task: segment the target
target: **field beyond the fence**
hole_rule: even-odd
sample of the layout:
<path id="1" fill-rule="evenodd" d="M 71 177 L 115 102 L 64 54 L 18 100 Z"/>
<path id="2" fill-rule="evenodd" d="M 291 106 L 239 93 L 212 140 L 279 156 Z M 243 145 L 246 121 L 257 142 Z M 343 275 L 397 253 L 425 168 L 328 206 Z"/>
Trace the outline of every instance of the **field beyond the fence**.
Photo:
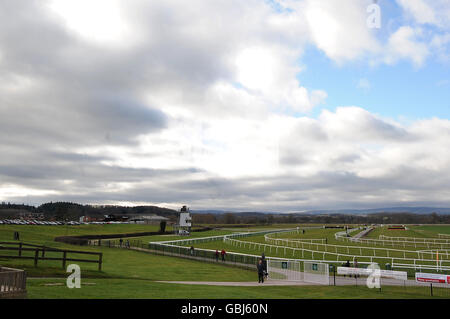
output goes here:
<path id="1" fill-rule="evenodd" d="M 45 252 L 46 257 L 61 258 L 56 251 L 73 250 L 98 254 L 102 253 L 102 268 L 98 270 L 98 263 L 80 263 L 82 274 L 82 289 L 70 289 L 65 286 L 65 280 L 68 276 L 62 260 L 40 260 L 36 266 L 33 259 L 16 259 L 0 258 L 0 266 L 27 270 L 27 290 L 29 298 L 329 298 L 431 298 L 429 287 L 395 287 L 385 286 L 379 291 L 362 286 L 289 286 L 237 287 L 164 283 L 160 281 L 199 282 L 257 282 L 256 265 L 245 268 L 198 260 L 168 256 L 129 249 L 112 247 L 107 246 L 108 239 L 102 239 L 99 247 L 94 240 L 93 246 L 76 246 L 53 241 L 56 236 L 64 236 L 131 233 L 158 231 L 157 226 L 151 225 L 112 225 L 53 226 L 0 225 L 0 241 L 12 242 L 13 232 L 18 231 L 23 242 L 55 248 L 55 252 Z M 228 254 L 235 253 L 260 256 L 263 251 L 267 257 L 292 258 L 301 258 L 300 253 L 290 251 L 288 246 L 283 247 L 281 241 L 269 243 L 264 234 L 235 239 L 247 243 L 243 245 L 217 240 L 207 242 L 183 245 L 188 248 L 193 245 L 195 250 L 208 249 L 213 251 L 225 249 Z M 286 228 L 295 228 L 297 225 L 273 225 L 273 226 L 237 228 L 232 227 L 195 233 L 188 236 L 160 235 L 122 238 L 123 247 L 128 242 L 133 246 L 148 246 L 149 242 L 161 242 L 185 239 L 197 239 L 215 236 L 230 235 L 243 232 L 264 231 Z M 309 224 L 297 226 L 306 232 L 294 232 L 268 236 L 273 240 L 302 240 L 309 239 L 311 247 L 317 244 L 338 245 L 358 248 L 361 244 L 354 242 L 343 242 L 335 237 L 335 233 L 343 229 L 308 228 Z M 450 234 L 450 226 L 436 226 L 412 226 L 405 230 L 388 230 L 384 227 L 379 227 L 370 232 L 366 239 L 377 239 L 381 236 L 423 238 L 437 238 L 439 234 Z M 435 289 L 433 298 L 447 297 L 447 291 L 439 295 L 440 291 Z M 261 250 L 262 244 L 278 246 L 282 248 L 267 248 Z M 313 250 L 320 252 L 324 246 L 318 245 Z M 314 257 L 304 252 L 303 258 L 308 259 Z M 111 238 L 111 242 L 117 244 L 118 238 Z M 368 248 L 359 252 L 368 253 L 372 251 Z M 34 253 L 23 251 L 25 257 Z M 408 270 L 408 274 L 411 278 L 415 272 Z M 383 269 L 386 265 L 381 260 L 380 265 Z M 340 260 L 334 265 L 339 265 L 345 261 Z M 373 247 L 385 249 L 374 244 Z"/>

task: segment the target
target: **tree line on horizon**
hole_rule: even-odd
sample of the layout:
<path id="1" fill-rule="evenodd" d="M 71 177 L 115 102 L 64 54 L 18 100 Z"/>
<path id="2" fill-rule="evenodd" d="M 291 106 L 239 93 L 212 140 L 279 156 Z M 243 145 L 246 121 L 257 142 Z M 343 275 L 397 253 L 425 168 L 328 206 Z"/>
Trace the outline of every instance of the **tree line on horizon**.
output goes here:
<path id="1" fill-rule="evenodd" d="M 198 213 L 192 214 L 193 224 L 259 224 L 263 225 L 278 224 L 306 224 L 310 223 L 325 224 L 450 224 L 450 214 L 440 214 L 436 213 L 426 214 L 415 214 L 407 212 L 398 212 L 394 213 L 380 212 L 363 215 L 341 214 L 338 213 L 334 214 L 312 215 L 306 214 L 268 214 L 253 212 L 255 213 L 228 213 L 219 214 L 205 213 Z M 174 221 L 178 215 L 177 211 L 171 209 L 155 206 L 136 206 L 132 207 L 113 205 L 85 205 L 69 202 L 53 202 L 45 203 L 36 207 L 31 205 L 21 204 L 14 204 L 2 202 L 0 205 L 0 218 L 16 218 L 28 214 L 41 214 L 45 219 L 74 220 L 82 216 L 98 217 L 100 218 L 106 215 L 137 215 L 154 214 L 167 217 Z"/>
<path id="2" fill-rule="evenodd" d="M 100 218 L 106 215 L 115 215 L 119 216 L 124 215 L 149 215 L 154 214 L 167 217 L 174 216 L 178 213 L 174 210 L 155 206 L 138 206 L 132 207 L 113 205 L 85 205 L 69 202 L 53 202 L 45 203 L 36 207 L 34 206 L 22 204 L 13 204 L 4 202 L 0 204 L 0 217 L 5 218 L 14 218 L 29 214 L 42 215 L 47 219 L 57 219 L 62 220 L 67 219 L 72 220 L 77 219 L 82 216 L 87 216 Z"/>
<path id="3" fill-rule="evenodd" d="M 450 224 L 450 215 L 433 213 L 429 214 L 397 213 L 380 212 L 366 215 L 332 214 L 323 215 L 283 214 L 253 214 L 250 216 L 246 216 L 246 213 L 235 213 L 213 214 L 209 213 L 203 214 L 193 214 L 193 224 L 259 224 L 263 225 L 278 224 L 308 224 L 312 223 L 317 224 Z"/>

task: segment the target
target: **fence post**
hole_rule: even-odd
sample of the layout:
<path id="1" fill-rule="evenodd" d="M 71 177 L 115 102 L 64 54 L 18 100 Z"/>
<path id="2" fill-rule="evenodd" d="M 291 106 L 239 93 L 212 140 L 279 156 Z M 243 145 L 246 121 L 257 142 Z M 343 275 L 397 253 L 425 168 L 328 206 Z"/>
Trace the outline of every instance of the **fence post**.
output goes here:
<path id="1" fill-rule="evenodd" d="M 433 295 L 433 286 L 431 282 L 430 284 L 430 291 L 432 297 Z"/>
<path id="2" fill-rule="evenodd" d="M 65 269 L 66 267 L 66 253 L 68 252 L 64 251 L 63 254 L 63 259 L 62 268 Z"/>
<path id="3" fill-rule="evenodd" d="M 23 256 L 22 255 L 22 242 L 20 242 L 19 245 L 19 257 Z"/>
<path id="4" fill-rule="evenodd" d="M 334 286 L 336 286 L 336 266 L 333 266 L 333 274 L 334 282 Z"/>
<path id="5" fill-rule="evenodd" d="M 37 267 L 38 261 L 39 250 L 37 248 L 35 251 L 34 262 L 34 266 Z"/>
<path id="6" fill-rule="evenodd" d="M 99 262 L 98 270 L 101 271 L 102 269 L 102 255 L 104 254 L 100 253 L 99 257 L 99 261 L 98 264 Z"/>

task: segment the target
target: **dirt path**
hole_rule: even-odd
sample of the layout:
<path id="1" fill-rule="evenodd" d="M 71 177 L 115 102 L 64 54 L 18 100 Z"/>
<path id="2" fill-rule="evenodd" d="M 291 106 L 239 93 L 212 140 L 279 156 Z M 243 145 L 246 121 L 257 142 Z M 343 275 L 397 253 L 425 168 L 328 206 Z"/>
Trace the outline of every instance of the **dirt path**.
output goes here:
<path id="1" fill-rule="evenodd" d="M 209 282 L 187 281 L 158 281 L 156 282 L 165 283 L 179 284 L 198 285 L 226 286 L 246 287 L 259 286 L 313 286 L 318 284 L 309 283 L 296 281 L 276 280 L 268 280 L 263 283 L 253 282 Z"/>

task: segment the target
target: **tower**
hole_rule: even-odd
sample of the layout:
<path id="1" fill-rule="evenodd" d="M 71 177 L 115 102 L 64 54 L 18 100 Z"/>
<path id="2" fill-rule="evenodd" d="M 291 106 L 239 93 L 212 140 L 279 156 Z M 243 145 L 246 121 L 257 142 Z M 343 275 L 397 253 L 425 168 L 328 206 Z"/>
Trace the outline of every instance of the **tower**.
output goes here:
<path id="1" fill-rule="evenodd" d="M 189 235 L 191 231 L 192 223 L 191 224 L 192 219 L 189 210 L 190 209 L 186 207 L 188 206 L 183 206 L 180 210 L 179 222 L 178 223 L 175 227 L 176 234 L 181 235 Z"/>

